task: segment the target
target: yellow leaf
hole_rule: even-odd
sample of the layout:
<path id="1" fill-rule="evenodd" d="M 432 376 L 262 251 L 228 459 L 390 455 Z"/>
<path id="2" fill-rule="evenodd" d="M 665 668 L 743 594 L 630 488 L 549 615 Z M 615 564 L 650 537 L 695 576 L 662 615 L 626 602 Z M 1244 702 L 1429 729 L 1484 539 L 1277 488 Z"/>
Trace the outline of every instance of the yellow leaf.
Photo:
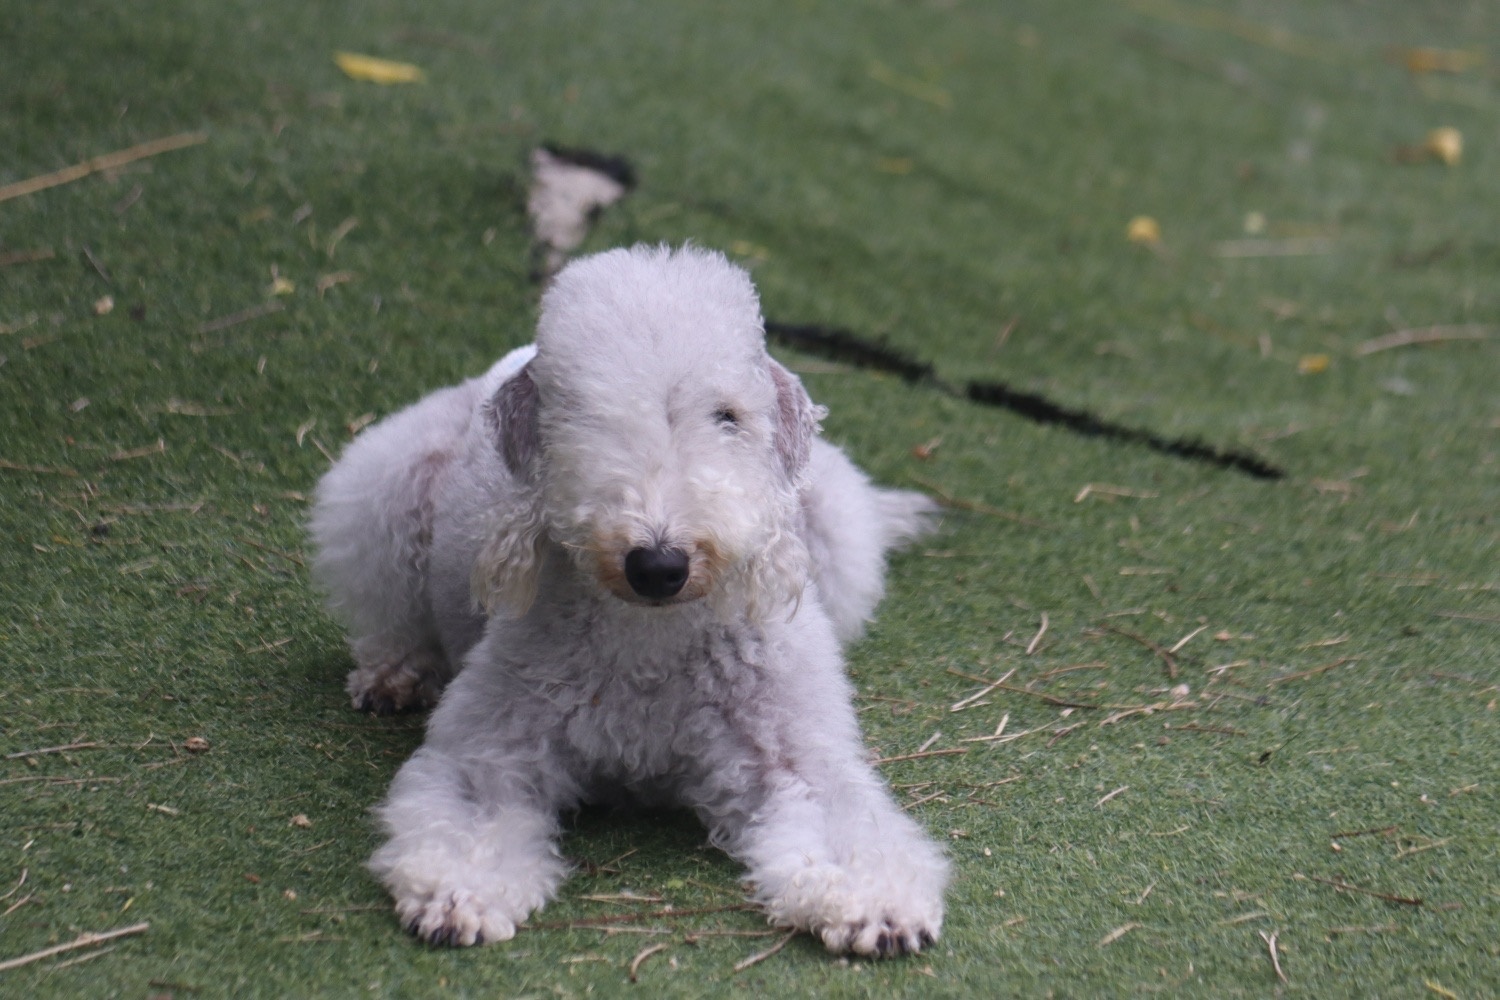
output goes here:
<path id="1" fill-rule="evenodd" d="M 1161 232 L 1159 224 L 1152 216 L 1138 216 L 1130 220 L 1127 227 L 1126 238 L 1132 243 L 1140 245 L 1153 246 L 1158 245 L 1161 241 Z"/>
<path id="2" fill-rule="evenodd" d="M 345 74 L 353 79 L 385 84 L 422 82 L 425 78 L 423 71 L 413 64 L 390 61 L 369 56 L 346 52 L 334 52 L 334 61 Z"/>
<path id="3" fill-rule="evenodd" d="M 1447 166 L 1456 166 L 1461 159 L 1463 148 L 1463 135 L 1456 127 L 1442 127 L 1432 130 L 1426 137 L 1424 148 Z"/>
<path id="4" fill-rule="evenodd" d="M 1305 375 L 1310 374 L 1321 374 L 1329 368 L 1331 358 L 1326 354 L 1303 355 L 1298 362 L 1298 372 Z"/>
<path id="5" fill-rule="evenodd" d="M 736 256 L 753 260 L 757 262 L 768 260 L 771 252 L 765 247 L 746 240 L 733 240 L 730 245 L 729 250 Z"/>
<path id="6" fill-rule="evenodd" d="M 1475 50 L 1453 50 L 1421 47 L 1401 50 L 1397 50 L 1396 54 L 1409 72 L 1419 74 L 1440 72 L 1445 73 L 1462 73 L 1482 66 L 1484 62 L 1483 52 Z"/>

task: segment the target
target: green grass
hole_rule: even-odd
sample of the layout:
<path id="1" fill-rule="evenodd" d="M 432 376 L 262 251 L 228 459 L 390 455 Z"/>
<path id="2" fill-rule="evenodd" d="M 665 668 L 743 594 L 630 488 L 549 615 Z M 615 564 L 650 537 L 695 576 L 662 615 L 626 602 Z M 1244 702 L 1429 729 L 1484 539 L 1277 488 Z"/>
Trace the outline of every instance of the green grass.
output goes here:
<path id="1" fill-rule="evenodd" d="M 0 265 L 0 751 L 0 961 L 141 920 L 151 928 L 78 965 L 79 950 L 0 973 L 0 994 L 22 996 L 616 995 L 643 948 L 637 987 L 670 997 L 773 992 L 790 996 L 1479 996 L 1500 993 L 1500 730 L 1500 524 L 1500 308 L 1495 60 L 1458 74 L 1409 75 L 1388 49 L 1488 44 L 1500 21 L 1491 6 L 1258 2 L 471 3 L 304 4 L 268 1 L 0 7 L 0 185 L 165 135 L 203 129 L 209 142 L 0 204 L 0 255 L 52 250 L 50 258 Z M 420 738 L 420 720 L 359 717 L 341 692 L 348 658 L 302 567 L 305 496 L 354 423 L 474 372 L 528 336 L 536 312 L 523 203 L 526 152 L 544 140 L 628 155 L 641 186 L 600 220 L 590 246 L 692 238 L 752 265 L 769 316 L 878 334 L 954 379 L 999 379 L 1131 425 L 1260 451 L 1290 472 L 1274 484 L 1023 421 L 869 373 L 782 352 L 831 412 L 825 430 L 877 476 L 1025 517 L 954 509 L 939 535 L 897 560 L 881 617 L 849 657 L 869 742 L 883 755 L 966 747 L 884 769 L 957 863 L 945 935 L 929 955 L 886 963 L 831 960 L 807 937 L 739 974 L 733 966 L 777 939 L 700 932 L 763 930 L 759 916 L 734 910 L 648 919 L 646 935 L 569 927 L 623 909 L 585 896 L 634 890 L 695 911 L 740 903 L 737 869 L 682 815 L 582 816 L 564 845 L 582 871 L 514 943 L 462 952 L 432 951 L 403 936 L 363 863 L 376 839 L 366 812 Z M 1012 684 L 1091 706 L 1159 705 L 1182 683 L 1195 707 L 1120 717 L 1002 690 L 960 714 L 948 707 L 1012 668 Z M 336 48 L 417 62 L 427 83 L 387 88 L 348 80 L 331 63 Z M 1427 325 L 1479 326 L 1490 338 L 1356 354 L 1371 337 Z M 1323 238 L 1310 256 L 1223 257 L 1260 212 L 1264 239 Z M 1439 125 L 1461 129 L 1467 146 L 1454 167 L 1397 156 Z M 1124 239 L 1134 215 L 1159 219 L 1164 242 L 1153 251 Z M 1146 646 L 1103 625 L 1174 646 L 1177 676 Z M 214 321 L 272 302 L 282 309 L 213 330 Z M 1012 743 L 968 743 L 1007 716 Z M 1277 935 L 1283 987 L 1260 932 Z M 1336 889 L 1333 878 L 1416 905 Z"/>

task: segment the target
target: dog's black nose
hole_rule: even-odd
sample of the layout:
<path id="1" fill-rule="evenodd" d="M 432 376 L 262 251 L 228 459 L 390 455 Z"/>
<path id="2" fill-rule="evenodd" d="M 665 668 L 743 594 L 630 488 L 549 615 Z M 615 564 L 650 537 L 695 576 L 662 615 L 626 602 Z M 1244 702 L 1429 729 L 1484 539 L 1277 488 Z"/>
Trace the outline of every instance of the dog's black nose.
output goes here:
<path id="1" fill-rule="evenodd" d="M 626 555 L 624 565 L 626 579 L 632 589 L 641 596 L 653 600 L 662 600 L 673 596 L 680 592 L 687 582 L 689 574 L 689 556 L 679 548 L 635 548 Z"/>

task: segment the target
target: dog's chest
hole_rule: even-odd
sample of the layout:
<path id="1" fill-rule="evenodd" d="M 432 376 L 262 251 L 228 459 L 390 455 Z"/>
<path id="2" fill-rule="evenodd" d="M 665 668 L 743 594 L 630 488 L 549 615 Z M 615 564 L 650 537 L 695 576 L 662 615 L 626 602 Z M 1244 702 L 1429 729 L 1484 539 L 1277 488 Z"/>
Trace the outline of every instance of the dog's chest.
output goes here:
<path id="1" fill-rule="evenodd" d="M 620 643 L 621 635 L 613 633 L 611 643 L 585 643 L 578 649 L 573 676 L 552 690 L 553 697 L 568 702 L 563 715 L 563 739 L 596 781 L 640 789 L 663 782 L 670 783 L 705 766 L 705 748 L 724 747 L 737 741 L 734 706 L 757 696 L 766 683 L 757 640 L 722 629 L 707 628 L 690 633 L 632 637 L 639 641 Z"/>

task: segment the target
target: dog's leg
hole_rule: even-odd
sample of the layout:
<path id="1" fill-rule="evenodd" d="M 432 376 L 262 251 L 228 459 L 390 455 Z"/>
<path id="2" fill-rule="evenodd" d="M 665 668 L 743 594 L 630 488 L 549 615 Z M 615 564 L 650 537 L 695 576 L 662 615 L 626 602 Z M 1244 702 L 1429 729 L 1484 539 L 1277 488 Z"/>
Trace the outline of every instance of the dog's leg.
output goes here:
<path id="1" fill-rule="evenodd" d="M 412 447 L 409 440 L 416 435 L 409 426 L 429 411 L 440 412 L 447 397 L 440 393 L 359 437 L 320 483 L 310 527 L 317 549 L 312 571 L 328 594 L 330 607 L 347 625 L 355 668 L 348 676 L 347 688 L 356 709 L 386 714 L 432 705 L 453 672 L 443 652 L 429 606 L 429 569 L 435 512 L 432 492 L 451 458 L 446 452 Z"/>
<path id="2" fill-rule="evenodd" d="M 938 847 L 895 804 L 864 762 L 851 762 L 842 779 L 810 783 L 791 770 L 773 777 L 773 789 L 739 836 L 735 853 L 747 862 L 756 897 L 776 924 L 814 932 L 831 951 L 883 956 L 917 952 L 935 941 L 941 929 L 947 863 Z"/>
<path id="3" fill-rule="evenodd" d="M 369 866 L 393 894 L 399 919 L 407 930 L 432 944 L 463 946 L 511 939 L 522 920 L 553 896 L 567 869 L 555 845 L 558 828 L 555 811 L 541 806 L 519 775 L 523 772 L 521 762 L 466 760 L 423 747 L 401 768 L 386 801 L 377 812 L 390 838 L 373 856 Z"/>

